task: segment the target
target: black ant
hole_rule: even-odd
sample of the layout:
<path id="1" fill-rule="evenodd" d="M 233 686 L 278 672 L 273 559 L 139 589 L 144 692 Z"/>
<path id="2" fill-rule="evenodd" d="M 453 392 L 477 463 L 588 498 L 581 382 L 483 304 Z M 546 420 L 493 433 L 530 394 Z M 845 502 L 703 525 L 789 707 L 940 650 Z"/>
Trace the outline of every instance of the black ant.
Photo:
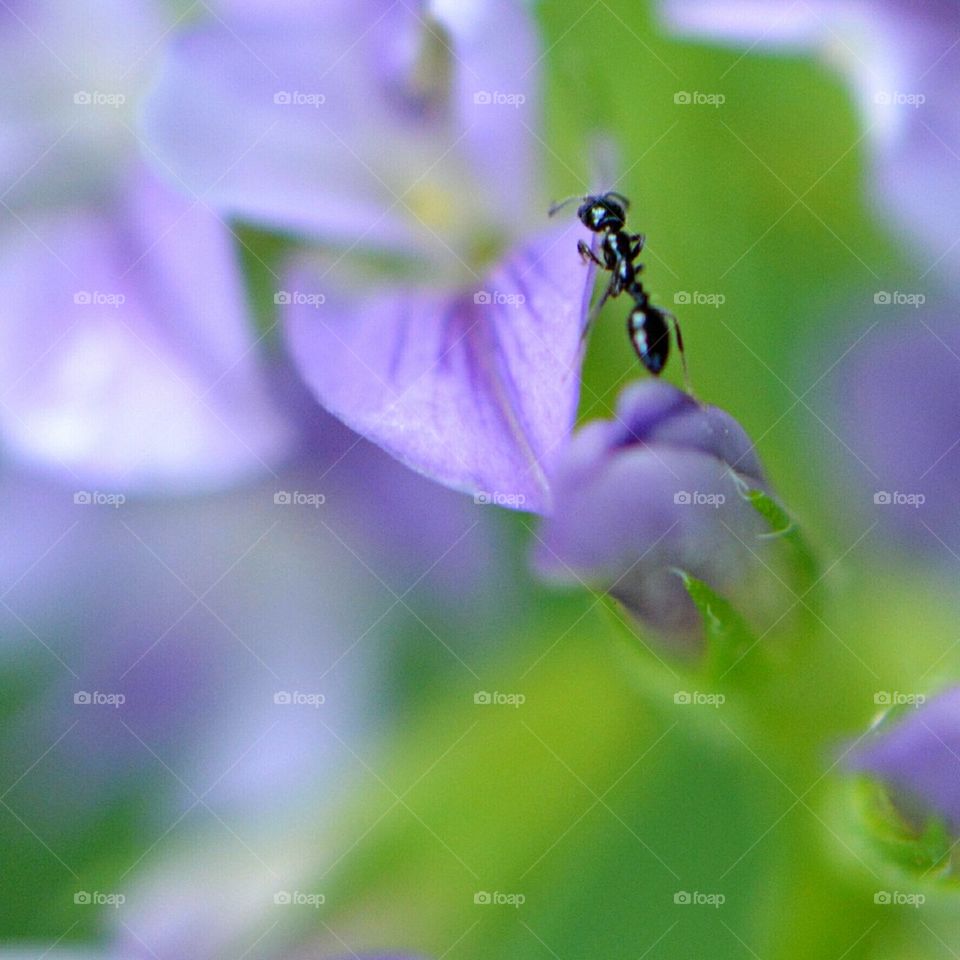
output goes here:
<path id="1" fill-rule="evenodd" d="M 666 365 L 670 348 L 668 318 L 673 325 L 686 382 L 687 370 L 682 337 L 678 321 L 672 314 L 652 304 L 639 278 L 643 265 L 636 261 L 646 244 L 644 235 L 626 233 L 626 215 L 630 205 L 629 199 L 616 192 L 611 191 L 603 194 L 574 197 L 553 205 L 548 213 L 551 217 L 571 202 L 579 201 L 578 218 L 591 232 L 601 235 L 600 256 L 583 240 L 578 240 L 578 250 L 584 262 L 591 261 L 611 274 L 607 287 L 592 310 L 583 333 L 584 339 L 607 299 L 626 292 L 634 299 L 634 306 L 627 319 L 628 336 L 639 359 L 651 374 L 659 375 Z"/>

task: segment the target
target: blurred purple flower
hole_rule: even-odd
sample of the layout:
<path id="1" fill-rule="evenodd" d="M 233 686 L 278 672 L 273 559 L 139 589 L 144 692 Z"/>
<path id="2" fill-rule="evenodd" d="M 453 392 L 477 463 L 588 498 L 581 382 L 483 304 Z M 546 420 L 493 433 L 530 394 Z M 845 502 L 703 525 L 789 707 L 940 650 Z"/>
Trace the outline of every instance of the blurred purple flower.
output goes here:
<path id="1" fill-rule="evenodd" d="M 194 28 L 174 44 L 145 112 L 144 129 L 161 167 L 170 169 L 223 213 L 334 245 L 344 251 L 336 258 L 295 265 L 275 299 L 283 307 L 292 355 L 319 401 L 343 421 L 414 469 L 456 489 L 506 495 L 530 511 L 546 509 L 553 460 L 572 428 L 578 395 L 578 367 L 590 277 L 576 253 L 577 221 L 544 230 L 546 202 L 537 165 L 539 136 L 538 51 L 532 20 L 518 0 L 388 2 L 369 0 L 279 16 L 253 12 Z M 358 266 L 361 253 L 394 257 L 396 280 L 377 284 Z"/>
<path id="2" fill-rule="evenodd" d="M 943 820 L 953 835 L 960 835 L 960 687 L 952 687 L 926 703 L 879 727 L 851 750 L 846 759 L 849 770 L 875 777 L 887 787 L 898 809 L 918 829 L 932 816 Z"/>
<path id="3" fill-rule="evenodd" d="M 140 162 L 133 117 L 172 22 L 162 6 L 144 2 L 42 0 L 34 4 L 7 6 L 0 17 L 0 70 L 11 73 L 3 87 L 4 132 L 0 138 L 0 202 L 7 215 L 0 236 L 0 276 L 5 294 L 0 305 L 0 439 L 14 456 L 82 483 L 141 490 L 190 489 L 218 484 L 262 470 L 285 451 L 292 433 L 274 407 L 254 351 L 256 340 L 228 227 L 198 199 L 184 198 L 156 179 Z"/>
<path id="4" fill-rule="evenodd" d="M 5 677 L 15 672 L 38 679 L 7 711 L 1 745 L 7 805 L 62 858 L 67 889 L 122 889 L 127 899 L 115 939 L 119 956 L 211 957 L 240 952 L 276 921 L 292 920 L 289 909 L 273 901 L 280 890 L 303 890 L 353 842 L 334 832 L 339 812 L 369 768 L 391 714 L 393 690 L 386 684 L 396 632 L 406 614 L 428 634 L 429 608 L 413 590 L 438 592 L 454 582 L 480 583 L 497 550 L 486 526 L 492 512 L 415 475 L 311 405 L 318 418 L 312 455 L 258 485 L 197 497 L 153 501 L 131 498 L 118 505 L 76 502 L 71 487 L 5 473 L 1 482 L 0 663 Z M 139 796 L 137 846 L 117 888 L 114 875 L 102 878 L 98 848 L 78 852 L 74 840 L 130 795 Z M 119 706 L 73 701 L 80 692 L 124 696 Z M 284 693 L 324 697 L 322 704 L 274 699 Z M 478 599 L 467 600 L 476 620 L 490 623 Z"/>
<path id="5" fill-rule="evenodd" d="M 534 559 L 538 572 L 550 581 L 601 588 L 620 600 L 631 613 L 667 637 L 673 648 L 695 654 L 702 646 L 700 619 L 676 570 L 691 574 L 725 595 L 737 589 L 743 595 L 767 552 L 762 534 L 770 532 L 744 495 L 744 485 L 762 489 L 766 484 L 753 448 L 742 428 L 724 411 L 703 405 L 666 383 L 649 381 L 629 386 L 621 396 L 614 420 L 591 422 L 574 436 L 555 477 L 556 505 L 542 526 Z"/>
<path id="6" fill-rule="evenodd" d="M 859 489 L 858 500 L 886 532 L 912 547 L 952 565 L 960 554 L 960 513 L 957 509 L 957 491 L 960 487 L 960 330 L 953 315 L 908 309 L 892 318 L 891 328 L 874 333 L 835 373 L 841 385 L 832 392 L 833 415 L 839 422 L 856 460 L 849 461 L 850 483 Z"/>
<path id="7" fill-rule="evenodd" d="M 874 198 L 879 209 L 889 211 L 896 223 L 911 235 L 952 284 L 960 274 L 960 193 L 955 189 L 960 151 L 960 115 L 956 108 L 960 92 L 960 51 L 955 43 L 960 30 L 960 5 L 950 0 L 921 3 L 902 0 L 660 0 L 665 21 L 680 34 L 705 36 L 724 43 L 790 52 L 817 51 L 846 75 L 856 96 L 872 148 Z"/>

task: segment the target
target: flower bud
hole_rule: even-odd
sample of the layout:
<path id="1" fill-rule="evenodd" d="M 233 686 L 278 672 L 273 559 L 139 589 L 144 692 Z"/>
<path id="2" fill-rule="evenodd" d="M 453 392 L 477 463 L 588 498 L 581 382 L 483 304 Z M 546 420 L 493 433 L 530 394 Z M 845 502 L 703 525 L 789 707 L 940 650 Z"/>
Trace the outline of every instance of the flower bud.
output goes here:
<path id="1" fill-rule="evenodd" d="M 760 466 L 748 436 L 728 414 L 714 407 L 705 406 L 665 382 L 646 381 L 629 386 L 622 394 L 614 420 L 588 423 L 572 440 L 555 475 L 555 507 L 541 529 L 533 564 L 543 578 L 560 583 L 579 583 L 603 589 L 621 602 L 635 617 L 667 638 L 675 652 L 698 653 L 703 645 L 702 621 L 678 571 L 691 575 L 726 597 L 756 605 L 755 576 L 765 572 L 766 556 L 770 551 L 769 527 L 745 495 L 746 490 L 766 487 Z"/>

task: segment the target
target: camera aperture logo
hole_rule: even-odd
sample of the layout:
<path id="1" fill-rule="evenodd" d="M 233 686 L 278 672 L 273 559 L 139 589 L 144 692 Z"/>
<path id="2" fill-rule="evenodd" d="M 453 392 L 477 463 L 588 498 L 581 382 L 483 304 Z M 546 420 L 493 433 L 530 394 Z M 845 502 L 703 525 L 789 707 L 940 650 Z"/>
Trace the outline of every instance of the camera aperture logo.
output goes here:
<path id="1" fill-rule="evenodd" d="M 84 906 L 111 906 L 117 909 L 126 902 L 126 898 L 124 894 L 118 893 L 107 893 L 99 891 L 76 891 L 73 896 L 73 901 L 75 905 Z"/>
<path id="2" fill-rule="evenodd" d="M 287 906 L 307 906 L 316 909 L 325 904 L 326 900 L 325 894 L 305 892 L 296 890 L 292 891 L 278 891 L 274 893 L 273 898 L 274 905 Z"/>
<path id="3" fill-rule="evenodd" d="M 708 93 L 697 91 L 675 91 L 673 99 L 675 105 L 683 105 L 710 106 L 718 108 L 726 102 L 726 96 L 721 93 Z"/>
<path id="4" fill-rule="evenodd" d="M 121 493 L 112 493 L 97 491 L 75 491 L 73 495 L 73 502 L 75 505 L 90 506 L 107 506 L 118 510 L 126 501 L 126 496 Z"/>
<path id="5" fill-rule="evenodd" d="M 326 702 L 325 695 L 318 693 L 312 693 L 297 691 L 276 691 L 273 696 L 273 701 L 275 705 L 287 706 L 309 706 L 314 708 L 318 708 Z"/>
<path id="6" fill-rule="evenodd" d="M 889 707 L 898 706 L 911 706 L 917 709 L 924 704 L 927 699 L 925 695 L 920 693 L 907 693 L 899 691 L 878 691 L 874 693 L 874 705 Z"/>
<path id="7" fill-rule="evenodd" d="M 473 901 L 475 905 L 480 905 L 511 906 L 517 909 L 525 903 L 526 899 L 525 895 L 520 893 L 508 893 L 497 891 L 478 891 L 474 893 Z"/>
<path id="8" fill-rule="evenodd" d="M 317 309 L 326 303 L 326 298 L 325 294 L 317 292 L 291 291 L 282 290 L 274 292 L 273 303 L 278 306 L 287 305 L 294 305 L 309 306 Z"/>
<path id="9" fill-rule="evenodd" d="M 517 109 L 528 101 L 525 94 L 521 93 L 508 93 L 496 91 L 478 91 L 474 93 L 474 104 L 481 106 L 507 106 Z"/>
<path id="10" fill-rule="evenodd" d="M 886 506 L 906 506 L 917 509 L 927 502 L 925 495 L 921 493 L 906 493 L 898 491 L 889 492 L 887 491 L 876 491 L 873 496 L 873 501 L 875 505 Z"/>
<path id="11" fill-rule="evenodd" d="M 906 893 L 898 891 L 878 891 L 874 893 L 873 901 L 875 905 L 909 906 L 918 909 L 926 902 L 926 896 L 921 893 Z"/>
<path id="12" fill-rule="evenodd" d="M 674 303 L 677 305 L 703 305 L 718 308 L 725 304 L 726 298 L 724 294 L 720 293 L 708 293 L 697 291 L 677 291 L 674 295 Z"/>
<path id="13" fill-rule="evenodd" d="M 673 696 L 674 704 L 679 705 L 708 706 L 718 708 L 726 703 L 726 696 L 721 693 L 711 693 L 696 691 L 691 692 L 687 691 L 676 691 Z"/>
<path id="14" fill-rule="evenodd" d="M 318 493 L 309 493 L 297 491 L 278 491 L 274 493 L 274 504 L 280 506 L 307 506 L 315 509 L 325 504 L 326 498 L 324 494 Z"/>
<path id="15" fill-rule="evenodd" d="M 318 108 L 327 102 L 325 94 L 316 92 L 286 91 L 276 91 L 273 96 L 273 101 L 275 105 L 286 106 L 306 106 Z"/>
<path id="16" fill-rule="evenodd" d="M 475 705 L 496 705 L 511 706 L 517 709 L 526 702 L 526 695 L 519 693 L 504 693 L 497 691 L 476 691 L 473 696 L 473 701 Z"/>
<path id="17" fill-rule="evenodd" d="M 116 709 L 125 704 L 126 700 L 125 694 L 121 693 L 111 693 L 96 691 L 91 692 L 87 691 L 76 691 L 73 696 L 73 701 L 75 705 L 94 706 L 109 706 Z"/>
<path id="18" fill-rule="evenodd" d="M 90 306 L 107 306 L 116 309 L 123 305 L 127 299 L 125 294 L 118 292 L 84 291 L 76 291 L 73 296 L 73 301 L 75 305 Z"/>
<path id="19" fill-rule="evenodd" d="M 678 491 L 674 493 L 673 503 L 677 505 L 692 506 L 708 506 L 717 509 L 726 502 L 726 496 L 722 493 L 705 493 L 697 491 Z"/>
<path id="20" fill-rule="evenodd" d="M 92 106 L 96 107 L 107 106 L 115 109 L 119 108 L 125 104 L 127 99 L 126 95 L 122 93 L 109 93 L 98 91 L 76 91 L 73 96 L 73 104 L 81 106 Z"/>
<path id="21" fill-rule="evenodd" d="M 726 899 L 725 895 L 721 893 L 707 893 L 696 891 L 691 892 L 685 891 L 676 891 L 673 896 L 673 902 L 677 905 L 685 905 L 708 906 L 718 909 L 725 903 Z"/>
<path id="22" fill-rule="evenodd" d="M 874 304 L 879 305 L 910 306 L 917 310 L 926 303 L 926 296 L 921 293 L 907 293 L 899 291 L 877 291 L 874 295 Z"/>
<path id="23" fill-rule="evenodd" d="M 896 91 L 877 91 L 874 96 L 874 101 L 877 105 L 886 106 L 909 106 L 916 109 L 923 105 L 926 101 L 926 95 L 921 93 L 907 93 Z"/>
<path id="24" fill-rule="evenodd" d="M 475 292 L 473 299 L 475 305 L 488 305 L 511 306 L 518 307 L 526 304 L 526 295 L 519 293 L 508 293 L 500 291 L 490 291 L 483 290 Z"/>
<path id="25" fill-rule="evenodd" d="M 480 505 L 493 505 L 512 508 L 521 508 L 526 502 L 526 496 L 520 493 L 488 492 L 482 491 L 474 494 L 474 503 Z"/>

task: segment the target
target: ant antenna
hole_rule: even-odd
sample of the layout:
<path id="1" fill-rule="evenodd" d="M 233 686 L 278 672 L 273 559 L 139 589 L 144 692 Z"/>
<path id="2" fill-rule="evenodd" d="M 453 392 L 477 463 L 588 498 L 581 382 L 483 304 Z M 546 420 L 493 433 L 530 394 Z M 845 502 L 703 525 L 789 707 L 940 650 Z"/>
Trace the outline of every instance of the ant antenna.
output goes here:
<path id="1" fill-rule="evenodd" d="M 553 203 L 549 209 L 548 215 L 552 217 L 563 208 L 576 201 L 581 203 L 586 197 L 578 196 L 572 196 L 560 202 Z"/>

